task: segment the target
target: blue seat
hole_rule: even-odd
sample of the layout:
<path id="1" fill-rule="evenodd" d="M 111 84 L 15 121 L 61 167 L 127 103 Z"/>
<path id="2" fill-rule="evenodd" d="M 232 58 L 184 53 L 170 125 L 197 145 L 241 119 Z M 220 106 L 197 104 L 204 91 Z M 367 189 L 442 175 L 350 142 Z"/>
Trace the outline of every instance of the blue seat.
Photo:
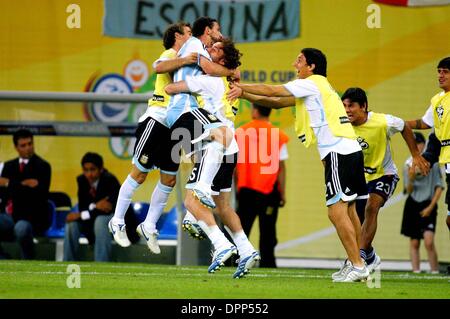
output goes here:
<path id="1" fill-rule="evenodd" d="M 50 192 L 48 202 L 51 215 L 51 224 L 50 228 L 46 232 L 46 236 L 50 238 L 63 238 L 65 233 L 65 226 L 67 214 L 71 211 L 71 202 L 70 198 L 67 194 L 60 192 Z"/>
<path id="2" fill-rule="evenodd" d="M 162 239 L 175 240 L 177 239 L 177 228 L 178 223 L 177 214 L 177 209 L 175 205 L 172 209 L 165 213 L 161 215 L 161 216 L 157 224 L 157 228 L 159 232 L 159 236 L 158 239 Z"/>
<path id="3" fill-rule="evenodd" d="M 148 212 L 149 204 L 144 202 L 135 202 L 137 203 L 133 203 L 133 208 L 136 216 L 137 222 L 138 225 L 144 221 Z"/>
<path id="4" fill-rule="evenodd" d="M 53 201 L 49 200 L 48 199 L 49 207 L 50 211 L 51 209 L 51 219 L 52 219 L 50 228 L 46 231 L 46 236 L 50 238 L 63 238 L 65 233 L 65 229 L 66 217 L 67 215 L 70 211 L 70 209 L 63 209 L 56 207 L 56 206 Z"/>
<path id="5" fill-rule="evenodd" d="M 155 227 L 159 230 L 159 235 L 158 239 L 177 239 L 177 223 L 178 225 L 177 216 L 177 210 L 175 205 L 171 210 L 162 214 Z M 149 204 L 145 202 L 137 202 L 132 204 L 135 212 L 138 224 L 142 223 L 145 219 L 149 208 Z"/>

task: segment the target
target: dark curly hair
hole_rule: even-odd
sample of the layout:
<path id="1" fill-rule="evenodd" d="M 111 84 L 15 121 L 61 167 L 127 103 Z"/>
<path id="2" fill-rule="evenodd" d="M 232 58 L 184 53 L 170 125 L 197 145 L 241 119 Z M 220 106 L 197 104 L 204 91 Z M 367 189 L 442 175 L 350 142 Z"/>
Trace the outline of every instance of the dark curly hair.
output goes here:
<path id="1" fill-rule="evenodd" d="M 236 48 L 234 42 L 229 38 L 224 38 L 220 41 L 223 45 L 224 57 L 224 66 L 229 69 L 235 69 L 241 65 L 240 59 L 243 54 Z"/>

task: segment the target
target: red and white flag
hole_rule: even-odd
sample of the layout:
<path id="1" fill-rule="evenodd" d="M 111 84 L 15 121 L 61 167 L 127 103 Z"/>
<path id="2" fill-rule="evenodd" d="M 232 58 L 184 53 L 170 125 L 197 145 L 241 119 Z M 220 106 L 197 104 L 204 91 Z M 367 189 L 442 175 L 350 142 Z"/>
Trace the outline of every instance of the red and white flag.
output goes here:
<path id="1" fill-rule="evenodd" d="M 450 0 L 374 0 L 374 2 L 391 5 L 402 6 L 412 7 L 416 7 L 423 6 L 421 7 L 429 6 L 448 5 L 450 4 Z"/>

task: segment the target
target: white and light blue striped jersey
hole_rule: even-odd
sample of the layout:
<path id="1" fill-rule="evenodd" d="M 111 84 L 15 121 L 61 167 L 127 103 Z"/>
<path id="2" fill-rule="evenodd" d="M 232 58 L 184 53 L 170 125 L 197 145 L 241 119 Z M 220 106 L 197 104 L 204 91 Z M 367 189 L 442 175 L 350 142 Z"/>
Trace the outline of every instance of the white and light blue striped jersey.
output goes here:
<path id="1" fill-rule="evenodd" d="M 198 108 L 196 97 L 189 93 L 179 93 L 172 96 L 167 111 L 167 123 L 170 128 L 182 114 L 189 111 L 194 108 Z M 202 42 L 197 37 L 192 37 L 188 40 L 187 40 L 178 53 L 178 57 L 185 57 L 192 53 L 196 53 L 210 60 L 211 58 Z M 186 65 L 179 69 L 174 73 L 173 82 L 176 82 L 185 80 L 187 76 L 195 76 L 203 74 L 203 71 L 199 65 L 199 60 L 196 64 Z"/>

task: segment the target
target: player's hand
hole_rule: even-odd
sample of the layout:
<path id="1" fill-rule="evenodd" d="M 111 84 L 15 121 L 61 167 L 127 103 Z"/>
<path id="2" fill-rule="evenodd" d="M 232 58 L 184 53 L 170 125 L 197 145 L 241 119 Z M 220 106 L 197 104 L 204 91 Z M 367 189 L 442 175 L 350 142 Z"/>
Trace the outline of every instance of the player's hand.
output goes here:
<path id="1" fill-rule="evenodd" d="M 188 65 L 192 64 L 197 63 L 198 57 L 198 53 L 190 53 L 189 55 L 183 58 L 183 65 Z"/>
<path id="2" fill-rule="evenodd" d="M 233 73 L 230 77 L 233 82 L 239 82 L 241 77 L 240 72 L 240 70 L 239 69 L 235 69 L 234 68 Z"/>
<path id="3" fill-rule="evenodd" d="M 108 213 L 112 211 L 112 205 L 109 201 L 108 196 L 95 203 L 97 209 L 104 212 Z"/>
<path id="4" fill-rule="evenodd" d="M 243 90 L 239 87 L 237 85 L 233 85 L 231 89 L 228 91 L 227 95 L 227 99 L 232 102 L 236 99 L 242 96 L 243 92 Z"/>
<path id="5" fill-rule="evenodd" d="M 78 212 L 73 212 L 69 213 L 66 217 L 66 222 L 72 222 L 80 219 L 81 218 L 81 214 Z"/>
<path id="6" fill-rule="evenodd" d="M 412 164 L 412 168 L 414 169 L 418 168 L 417 169 L 422 175 L 426 176 L 429 174 L 430 168 L 430 164 L 423 156 L 419 155 L 417 156 L 413 156 Z"/>
<path id="7" fill-rule="evenodd" d="M 23 186 L 27 186 L 28 187 L 33 188 L 37 186 L 38 186 L 39 182 L 37 179 L 26 179 L 21 182 L 21 183 Z"/>

